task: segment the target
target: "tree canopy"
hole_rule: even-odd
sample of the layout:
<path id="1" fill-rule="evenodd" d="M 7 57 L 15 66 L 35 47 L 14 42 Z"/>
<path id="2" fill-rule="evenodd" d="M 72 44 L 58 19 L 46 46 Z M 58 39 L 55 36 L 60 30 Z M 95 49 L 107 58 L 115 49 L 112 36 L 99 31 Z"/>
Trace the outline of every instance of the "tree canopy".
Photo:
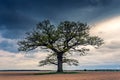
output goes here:
<path id="1" fill-rule="evenodd" d="M 61 22 L 60 23 L 59 25 L 55 25 L 51 24 L 49 20 L 45 20 L 43 21 L 38 23 L 36 28 L 31 32 L 26 33 L 27 35 L 25 39 L 21 41 L 18 42 L 19 47 L 19 51 L 30 51 L 36 49 L 37 47 L 41 47 L 43 49 L 50 49 L 52 52 L 52 54 L 48 56 L 45 60 L 40 61 L 40 66 L 42 66 L 48 64 L 54 64 L 58 66 L 58 72 L 62 72 L 63 71 L 62 67 L 62 63 L 66 63 L 70 65 L 78 65 L 78 61 L 74 59 L 70 59 L 65 55 L 69 54 L 73 54 L 71 53 L 76 52 L 80 54 L 80 55 L 84 55 L 86 52 L 90 50 L 85 48 L 86 47 L 81 48 L 77 48 L 82 45 L 83 46 L 91 45 L 95 47 L 98 47 L 102 45 L 103 43 L 103 39 L 102 39 L 97 36 L 92 36 L 90 35 L 90 31 L 91 27 L 90 27 L 85 23 L 69 21 L 65 21 Z"/>

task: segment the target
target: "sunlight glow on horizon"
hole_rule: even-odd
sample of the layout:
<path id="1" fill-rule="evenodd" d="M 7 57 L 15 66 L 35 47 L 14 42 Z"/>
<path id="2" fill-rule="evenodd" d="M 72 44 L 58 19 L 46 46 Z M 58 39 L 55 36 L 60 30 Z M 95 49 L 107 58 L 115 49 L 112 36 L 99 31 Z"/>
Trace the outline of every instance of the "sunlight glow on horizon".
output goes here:
<path id="1" fill-rule="evenodd" d="M 103 20 L 95 24 L 97 25 L 91 29 L 91 34 L 100 36 L 101 37 L 105 39 L 109 39 L 113 40 L 114 38 L 118 40 L 120 40 L 120 38 L 118 36 L 120 33 L 120 16 L 116 16 L 118 17 L 114 17 L 109 19 Z"/>

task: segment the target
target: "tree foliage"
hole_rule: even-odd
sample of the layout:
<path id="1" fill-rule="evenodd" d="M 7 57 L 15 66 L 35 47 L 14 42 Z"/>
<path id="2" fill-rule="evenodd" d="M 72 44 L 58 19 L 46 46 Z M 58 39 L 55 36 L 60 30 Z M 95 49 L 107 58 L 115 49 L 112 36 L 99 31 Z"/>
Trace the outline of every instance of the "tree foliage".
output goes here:
<path id="1" fill-rule="evenodd" d="M 95 47 L 98 47 L 103 44 L 103 39 L 102 39 L 97 36 L 91 36 L 89 32 L 91 27 L 90 28 L 87 24 L 79 22 L 65 21 L 61 22 L 58 26 L 54 25 L 51 24 L 49 20 L 45 20 L 37 24 L 37 27 L 31 32 L 26 33 L 27 35 L 25 39 L 21 41 L 18 42 L 19 47 L 19 51 L 29 51 L 37 48 L 38 47 L 44 47 L 44 49 L 50 49 L 53 53 L 50 55 L 44 60 L 40 61 L 40 66 L 42 66 L 48 64 L 53 64 L 58 65 L 60 59 L 59 57 L 60 55 L 58 54 L 61 54 L 62 58 L 60 63 L 67 63 L 69 65 L 78 65 L 78 61 L 74 59 L 70 59 L 65 55 L 70 54 L 72 54 L 74 52 L 79 52 L 80 55 L 85 55 L 86 51 L 89 51 L 89 49 L 84 48 L 86 47 L 80 48 L 76 48 L 82 45 L 84 46 L 91 45 Z"/>
<path id="2" fill-rule="evenodd" d="M 58 65 L 57 60 L 57 55 L 55 54 L 52 54 L 48 55 L 48 57 L 46 59 L 39 62 L 41 64 L 38 66 L 43 66 L 49 64 L 51 64 Z M 65 63 L 69 65 L 73 65 L 77 66 L 78 65 L 78 61 L 74 59 L 70 59 L 66 58 L 65 53 L 63 56 L 63 62 L 61 63 Z"/>

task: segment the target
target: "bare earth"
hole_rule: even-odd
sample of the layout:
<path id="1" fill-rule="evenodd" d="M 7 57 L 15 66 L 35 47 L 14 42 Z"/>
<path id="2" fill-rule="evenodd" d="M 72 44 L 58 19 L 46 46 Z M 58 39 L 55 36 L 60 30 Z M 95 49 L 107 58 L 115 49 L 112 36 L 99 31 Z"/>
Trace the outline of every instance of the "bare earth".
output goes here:
<path id="1" fill-rule="evenodd" d="M 32 73 L 29 73 L 25 72 L 27 73 L 23 72 L 25 73 L 21 72 L 16 72 L 18 73 L 14 72 L 0 72 L 0 80 L 120 80 L 120 72 L 81 72 L 77 74 L 56 74 L 42 75 L 32 75 Z"/>

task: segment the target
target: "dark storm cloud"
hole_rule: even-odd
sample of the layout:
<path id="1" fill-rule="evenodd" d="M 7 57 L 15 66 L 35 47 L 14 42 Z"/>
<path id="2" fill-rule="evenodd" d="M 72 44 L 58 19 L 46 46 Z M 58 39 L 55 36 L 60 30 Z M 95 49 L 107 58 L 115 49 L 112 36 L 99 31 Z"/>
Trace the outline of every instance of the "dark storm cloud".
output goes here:
<path id="1" fill-rule="evenodd" d="M 14 52 L 18 52 L 17 47 L 16 48 L 15 44 L 10 43 L 7 41 L 2 41 L 4 42 L 0 43 L 0 49 L 5 51 Z"/>
<path id="2" fill-rule="evenodd" d="M 16 38 L 20 35 L 18 34 L 24 33 L 25 29 L 26 30 L 32 29 L 30 28 L 33 27 L 33 24 L 36 23 L 35 20 L 32 19 L 32 18 L 22 15 L 15 13 L 11 13 L 7 12 L 9 13 L 5 13 L 1 15 L 0 22 L 0 30 L 2 33 L 3 37 L 14 38 Z"/>
<path id="3" fill-rule="evenodd" d="M 35 24 L 42 20 L 47 19 L 49 19 L 53 21 L 54 22 L 58 22 L 62 20 L 68 19 L 69 20 L 83 20 L 88 22 L 89 21 L 95 18 L 99 16 L 97 15 L 101 15 L 104 14 L 104 7 L 108 6 L 111 7 L 112 5 L 113 0 L 0 0 L 0 31 L 3 37 L 10 38 L 19 38 L 27 31 L 31 29 L 35 26 Z M 91 8 L 93 11 L 88 12 Z M 109 10 L 108 7 L 107 10 Z M 101 13 L 103 14 L 100 14 Z"/>

